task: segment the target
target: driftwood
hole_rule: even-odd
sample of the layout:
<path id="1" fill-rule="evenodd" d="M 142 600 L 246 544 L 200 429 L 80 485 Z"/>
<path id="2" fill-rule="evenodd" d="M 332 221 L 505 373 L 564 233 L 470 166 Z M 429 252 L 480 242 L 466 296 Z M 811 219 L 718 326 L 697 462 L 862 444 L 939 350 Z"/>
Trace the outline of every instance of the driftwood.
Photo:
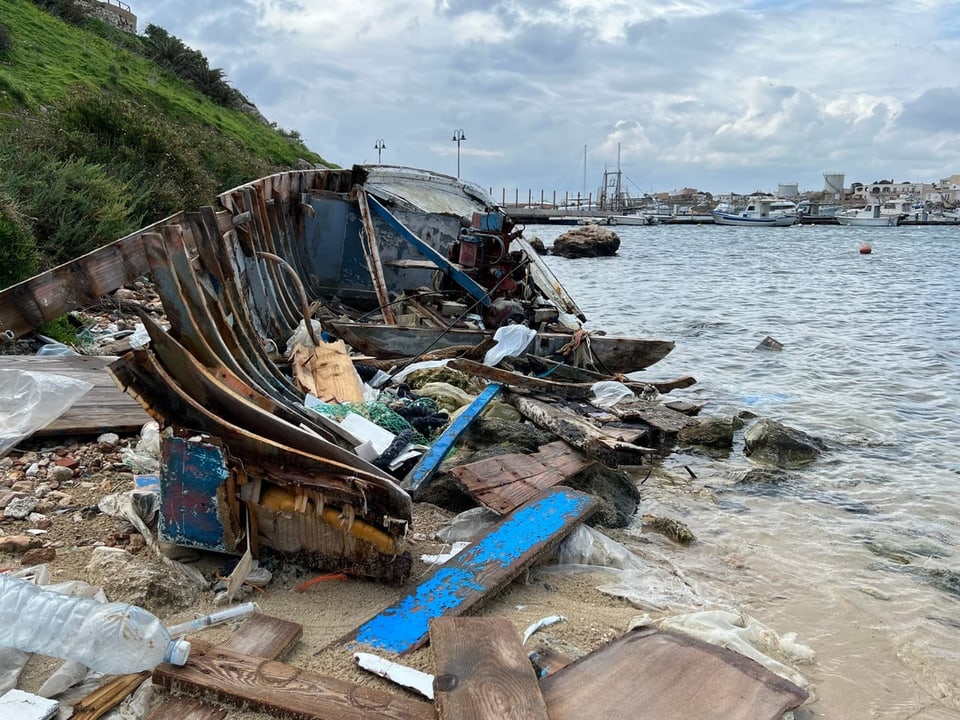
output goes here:
<path id="1" fill-rule="evenodd" d="M 401 369 L 414 362 L 440 360 L 454 358 L 464 358 L 470 360 L 480 360 L 497 342 L 491 337 L 487 337 L 475 345 L 455 345 L 429 352 L 417 357 L 385 359 L 365 358 L 357 362 L 386 371 L 393 371 Z"/>
<path id="2" fill-rule="evenodd" d="M 610 467 L 616 467 L 622 464 L 640 464 L 645 455 L 657 454 L 658 450 L 616 440 L 592 425 L 585 419 L 569 410 L 514 393 L 507 396 L 520 413 L 539 427 L 552 432 L 587 455 Z"/>
<path id="3" fill-rule="evenodd" d="M 467 359 L 460 358 L 450 362 L 448 366 L 462 372 L 515 388 L 519 388 L 566 399 L 588 400 L 594 396 L 593 383 L 579 383 L 561 382 L 525 375 L 500 368 L 487 366 Z M 640 383 L 632 383 L 639 388 L 630 388 L 635 391 L 644 389 Z M 631 383 L 625 383 L 629 388 Z"/>

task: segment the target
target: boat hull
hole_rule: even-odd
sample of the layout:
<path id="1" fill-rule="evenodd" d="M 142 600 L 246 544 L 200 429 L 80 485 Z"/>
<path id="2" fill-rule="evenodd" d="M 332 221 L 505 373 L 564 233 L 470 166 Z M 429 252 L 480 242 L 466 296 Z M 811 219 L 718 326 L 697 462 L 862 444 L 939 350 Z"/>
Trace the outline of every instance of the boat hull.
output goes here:
<path id="1" fill-rule="evenodd" d="M 796 216 L 780 216 L 776 217 L 766 216 L 753 216 L 745 214 L 741 215 L 715 211 L 710 213 L 717 225 L 749 227 L 787 227 L 796 223 Z"/>
<path id="2" fill-rule="evenodd" d="M 442 328 L 389 326 L 380 324 L 341 322 L 334 321 L 329 323 L 332 328 L 341 338 L 360 352 L 380 358 L 415 358 L 429 351 L 458 346 L 475 346 L 492 337 L 494 332 L 467 328 L 455 328 L 448 330 Z M 673 341 L 602 335 L 588 335 L 589 350 L 595 365 L 608 374 L 627 373 L 642 370 L 662 359 L 674 349 Z M 564 348 L 572 343 L 573 335 L 565 333 L 538 332 L 526 352 L 538 357 L 560 359 L 564 358 Z"/>
<path id="3" fill-rule="evenodd" d="M 846 217 L 841 215 L 837 215 L 836 220 L 840 225 L 849 226 L 876 227 L 892 227 L 898 224 L 898 219 L 894 216 L 868 217 Z"/>

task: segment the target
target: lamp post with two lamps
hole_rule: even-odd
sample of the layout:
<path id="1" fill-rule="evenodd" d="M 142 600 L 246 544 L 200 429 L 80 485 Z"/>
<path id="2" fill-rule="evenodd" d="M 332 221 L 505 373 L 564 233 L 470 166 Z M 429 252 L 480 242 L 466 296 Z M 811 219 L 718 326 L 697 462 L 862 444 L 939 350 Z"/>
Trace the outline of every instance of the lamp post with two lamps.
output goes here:
<path id="1" fill-rule="evenodd" d="M 466 139 L 463 129 L 456 129 L 451 140 L 457 142 L 457 179 L 460 175 L 460 145 L 461 141 L 465 141 Z"/>
<path id="2" fill-rule="evenodd" d="M 384 141 L 381 139 L 377 139 L 374 147 L 378 152 L 378 164 L 382 163 L 381 162 L 382 150 L 386 148 Z"/>

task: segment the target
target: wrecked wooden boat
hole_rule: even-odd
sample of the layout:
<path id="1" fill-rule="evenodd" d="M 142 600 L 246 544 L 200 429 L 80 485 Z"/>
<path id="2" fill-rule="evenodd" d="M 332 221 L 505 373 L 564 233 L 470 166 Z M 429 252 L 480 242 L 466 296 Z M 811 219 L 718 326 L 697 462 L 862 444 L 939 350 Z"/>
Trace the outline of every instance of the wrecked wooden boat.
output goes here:
<path id="1" fill-rule="evenodd" d="M 417 357 L 436 347 L 476 344 L 507 324 L 524 324 L 538 333 L 526 354 L 607 374 L 644 369 L 671 351 L 672 341 L 612 337 L 584 329 L 585 315 L 522 236 L 522 230 L 481 189 L 454 178 L 420 170 L 375 165 L 285 172 L 242 185 L 219 196 L 221 208 L 179 213 L 68 263 L 0 292 L 0 334 L 11 340 L 148 274 L 154 281 L 170 326 L 167 331 L 141 312 L 151 343 L 120 358 L 109 367 L 118 385 L 139 401 L 162 426 L 160 537 L 170 542 L 236 554 L 271 551 L 319 569 L 344 571 L 392 582 L 404 582 L 412 562 L 403 544 L 413 510 L 411 497 L 384 465 L 356 453 L 364 441 L 335 420 L 305 407 L 306 394 L 282 351 L 291 344 L 321 347 L 325 341 L 342 337 L 357 351 L 380 357 Z"/>

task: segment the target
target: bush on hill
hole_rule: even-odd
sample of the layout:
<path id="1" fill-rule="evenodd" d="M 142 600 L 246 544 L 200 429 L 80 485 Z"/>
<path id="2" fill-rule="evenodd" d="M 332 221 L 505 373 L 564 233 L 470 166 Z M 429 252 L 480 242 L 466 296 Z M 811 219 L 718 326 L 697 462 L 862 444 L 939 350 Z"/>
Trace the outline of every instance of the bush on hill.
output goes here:
<path id="1" fill-rule="evenodd" d="M 11 33 L 4 24 L 0 23 L 0 60 L 5 59 L 9 54 L 13 46 L 13 39 Z"/>
<path id="2" fill-rule="evenodd" d="M 0 180 L 0 189 L 20 200 L 45 264 L 64 262 L 180 210 L 192 210 L 213 200 L 218 192 L 269 172 L 268 164 L 249 155 L 210 129 L 174 124 L 149 109 L 134 102 L 88 91 L 71 93 L 64 102 L 42 115 L 23 119 L 15 133 L 14 142 L 0 145 L 0 159 L 7 170 Z"/>
<path id="3" fill-rule="evenodd" d="M 4 287 L 24 277 L 29 277 L 35 273 L 40 263 L 35 241 L 31 234 L 30 227 L 22 212 L 13 199 L 0 192 L 0 287 Z"/>

